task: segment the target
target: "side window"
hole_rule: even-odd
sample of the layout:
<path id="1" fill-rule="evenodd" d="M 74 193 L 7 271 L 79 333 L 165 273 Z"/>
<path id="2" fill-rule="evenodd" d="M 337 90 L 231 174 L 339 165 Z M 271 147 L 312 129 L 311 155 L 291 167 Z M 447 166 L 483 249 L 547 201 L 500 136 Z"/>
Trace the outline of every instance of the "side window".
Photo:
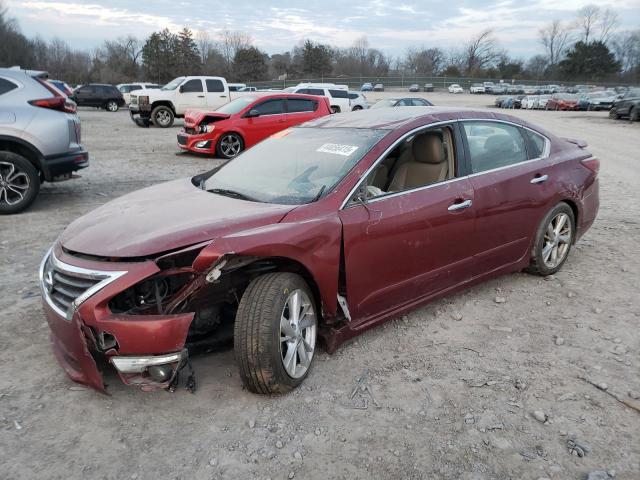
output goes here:
<path id="1" fill-rule="evenodd" d="M 379 162 L 363 183 L 363 187 L 366 191 L 366 197 L 370 199 L 396 192 L 406 191 L 441 182 L 455 177 L 455 153 L 453 145 L 453 133 L 450 127 L 431 128 L 409 136 L 392 150 L 384 159 Z"/>
<path id="2" fill-rule="evenodd" d="M 520 128 L 507 124 L 495 122 L 474 121 L 472 122 L 464 122 L 464 129 L 467 139 L 470 156 L 472 172 L 476 173 L 519 163 L 528 159 L 524 139 L 520 132 Z"/>
<path id="3" fill-rule="evenodd" d="M 323 96 L 325 95 L 325 93 L 323 89 L 317 89 L 311 88 L 306 90 L 308 91 L 304 92 L 310 94 L 310 95 Z M 301 93 L 303 92 L 298 92 Z"/>
<path id="4" fill-rule="evenodd" d="M 527 149 L 528 147 L 528 158 L 531 159 L 539 158 L 543 156 L 545 149 L 546 142 L 545 138 L 538 134 L 526 129 L 521 129 L 524 135 L 528 142 Z"/>
<path id="5" fill-rule="evenodd" d="M 408 100 L 402 99 L 398 101 L 395 106 L 410 106 L 411 104 L 411 100 Z"/>
<path id="6" fill-rule="evenodd" d="M 419 99 L 412 99 L 412 102 L 413 106 L 428 106 L 428 104 L 426 101 Z"/>
<path id="7" fill-rule="evenodd" d="M 358 94 L 354 93 L 349 93 L 349 98 L 353 100 L 358 98 Z"/>
<path id="8" fill-rule="evenodd" d="M 0 78 L 0 95 L 2 95 L 8 92 L 17 88 L 17 85 L 3 78 Z"/>
<path id="9" fill-rule="evenodd" d="M 183 84 L 181 88 L 182 93 L 188 93 L 203 92 L 202 80 L 198 79 L 192 79 Z"/>
<path id="10" fill-rule="evenodd" d="M 222 81 L 217 79 L 206 79 L 206 87 L 208 92 L 224 92 L 224 86 Z"/>
<path id="11" fill-rule="evenodd" d="M 309 94 L 309 89 L 303 88 L 295 91 L 294 93 L 305 94 Z"/>
<path id="12" fill-rule="evenodd" d="M 295 98 L 288 98 L 287 101 L 288 113 L 307 112 L 311 112 L 316 111 L 318 103 L 312 100 Z"/>
<path id="13" fill-rule="evenodd" d="M 259 111 L 260 115 L 269 115 L 280 114 L 284 113 L 284 101 L 281 99 L 275 99 L 273 100 L 268 100 L 254 107 L 254 109 Z"/>
<path id="14" fill-rule="evenodd" d="M 329 92 L 332 98 L 344 98 L 348 99 L 349 97 L 349 93 L 345 90 L 336 90 L 330 89 Z"/>

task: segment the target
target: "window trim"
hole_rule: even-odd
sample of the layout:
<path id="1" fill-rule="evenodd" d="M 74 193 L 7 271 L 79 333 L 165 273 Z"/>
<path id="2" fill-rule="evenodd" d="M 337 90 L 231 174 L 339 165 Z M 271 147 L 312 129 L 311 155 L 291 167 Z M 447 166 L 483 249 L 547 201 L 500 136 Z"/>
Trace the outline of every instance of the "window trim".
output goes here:
<path id="1" fill-rule="evenodd" d="M 471 158 L 466 133 L 462 125 L 460 129 L 465 150 L 466 168 L 467 175 L 469 178 L 488 173 L 499 171 L 508 168 L 519 166 L 531 162 L 548 158 L 550 154 L 551 143 L 548 137 L 537 131 L 524 125 L 517 124 L 512 122 L 498 119 L 466 118 L 457 120 L 461 123 L 470 121 L 483 122 L 490 122 L 507 124 L 517 128 L 525 129 L 541 136 L 545 141 L 545 147 L 541 156 L 516 163 L 473 173 L 471 166 Z M 523 139 L 525 145 L 525 149 L 528 154 L 528 140 L 520 133 Z"/>
<path id="2" fill-rule="evenodd" d="M 360 204 L 350 204 L 349 201 L 369 175 L 387 155 L 408 137 L 422 130 L 445 125 L 450 125 L 454 127 L 454 135 L 459 135 L 463 148 L 463 152 L 456 151 L 456 166 L 463 171 L 462 175 L 440 182 L 392 193 L 367 200 L 367 204 L 390 198 L 423 190 L 457 181 L 514 167 L 548 158 L 550 154 L 551 141 L 543 134 L 529 127 L 504 120 L 498 119 L 474 118 L 459 118 L 459 119 L 443 121 L 421 126 L 411 130 L 391 144 L 374 162 L 363 174 L 359 180 L 342 202 L 338 212 Z M 517 163 L 475 173 L 471 173 L 467 138 L 460 123 L 467 121 L 485 121 L 503 123 L 528 130 L 541 136 L 545 141 L 545 147 L 542 156 Z"/>
<path id="3" fill-rule="evenodd" d="M 417 127 L 411 130 L 399 138 L 386 149 L 363 174 L 359 180 L 342 202 L 339 211 L 359 205 L 360 204 L 350 204 L 349 201 L 373 171 L 387 156 L 392 151 L 401 143 L 409 137 L 421 131 L 441 126 L 450 125 L 454 131 L 454 143 L 456 143 L 455 138 L 458 129 L 457 127 L 458 119 L 437 122 Z M 466 175 L 456 177 L 432 184 L 416 187 L 398 192 L 394 192 L 367 200 L 367 204 L 409 193 L 411 193 L 459 180 L 467 177 Z M 462 152 L 458 153 L 458 149 L 456 146 L 456 155 L 455 160 L 458 160 L 455 165 L 458 169 L 462 165 L 466 156 L 466 152 Z"/>

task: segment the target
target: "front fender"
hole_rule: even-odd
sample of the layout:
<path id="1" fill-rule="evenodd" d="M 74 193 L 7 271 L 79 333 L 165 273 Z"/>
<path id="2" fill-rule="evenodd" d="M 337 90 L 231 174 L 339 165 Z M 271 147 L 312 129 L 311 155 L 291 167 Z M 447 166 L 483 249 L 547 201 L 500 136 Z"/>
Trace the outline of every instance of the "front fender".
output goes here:
<path id="1" fill-rule="evenodd" d="M 226 254 L 262 257 L 277 257 L 291 259 L 303 265 L 313 278 L 319 290 L 324 312 L 332 316 L 336 314 L 341 244 L 342 224 L 337 214 L 333 213 L 328 215 L 304 221 L 274 224 L 234 233 L 216 239 L 208 246 L 203 249 L 193 263 L 194 270 L 203 271 L 209 270 L 217 259 Z"/>

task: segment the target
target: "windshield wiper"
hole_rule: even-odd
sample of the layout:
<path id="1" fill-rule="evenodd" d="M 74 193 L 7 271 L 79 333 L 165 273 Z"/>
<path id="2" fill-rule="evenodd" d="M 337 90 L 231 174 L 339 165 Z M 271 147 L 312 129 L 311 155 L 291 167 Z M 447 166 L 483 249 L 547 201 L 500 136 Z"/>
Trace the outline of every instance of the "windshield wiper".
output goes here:
<path id="1" fill-rule="evenodd" d="M 321 197 L 324 192 L 326 188 L 326 186 L 324 183 L 322 186 L 311 202 L 312 203 L 317 201 Z"/>
<path id="2" fill-rule="evenodd" d="M 259 202 L 259 200 L 236 191 L 228 189 L 214 188 L 206 191 L 212 193 L 239 199 L 250 201 Z"/>

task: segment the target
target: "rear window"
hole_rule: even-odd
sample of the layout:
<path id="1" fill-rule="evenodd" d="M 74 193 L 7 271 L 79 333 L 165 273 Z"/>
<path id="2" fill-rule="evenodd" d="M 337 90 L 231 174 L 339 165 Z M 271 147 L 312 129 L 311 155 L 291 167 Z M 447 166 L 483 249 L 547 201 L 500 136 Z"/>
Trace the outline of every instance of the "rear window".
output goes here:
<path id="1" fill-rule="evenodd" d="M 545 138 L 538 134 L 526 129 L 522 129 L 522 133 L 523 133 L 528 142 L 527 148 L 528 152 L 528 159 L 539 158 L 543 156 L 545 148 L 546 143 Z"/>
<path id="2" fill-rule="evenodd" d="M 305 99 L 297 99 L 289 98 L 287 101 L 289 113 L 304 112 L 314 112 L 317 108 L 318 102 L 313 100 Z"/>
<path id="3" fill-rule="evenodd" d="M 206 79 L 206 87 L 208 92 L 224 92 L 224 86 L 222 81 L 217 79 Z"/>
<path id="4" fill-rule="evenodd" d="M 304 93 L 312 95 L 320 96 L 324 96 L 326 94 L 325 93 L 323 89 L 309 88 L 307 89 L 303 89 L 298 91 L 297 93 Z"/>
<path id="5" fill-rule="evenodd" d="M 17 85 L 3 78 L 0 78 L 0 95 L 6 94 L 7 93 L 17 88 Z"/>
<path id="6" fill-rule="evenodd" d="M 348 99 L 349 95 L 347 91 L 343 90 L 338 90 L 330 89 L 329 91 L 330 95 L 334 98 L 344 98 Z"/>

